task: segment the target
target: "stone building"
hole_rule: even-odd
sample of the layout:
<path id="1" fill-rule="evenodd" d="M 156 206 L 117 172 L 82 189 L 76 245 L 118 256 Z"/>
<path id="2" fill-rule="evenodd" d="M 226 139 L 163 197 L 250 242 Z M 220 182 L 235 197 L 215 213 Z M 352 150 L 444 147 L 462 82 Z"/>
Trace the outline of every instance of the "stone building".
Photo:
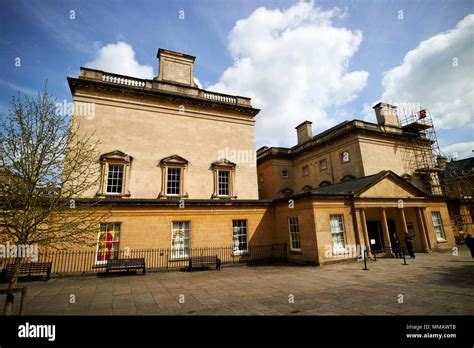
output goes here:
<path id="1" fill-rule="evenodd" d="M 276 241 L 287 240 L 285 221 L 296 221 L 300 232 L 298 241 L 290 244 L 290 258 L 307 261 L 317 259 L 319 263 L 331 262 L 338 254 L 342 259 L 348 252 L 348 246 L 365 245 L 378 250 L 390 250 L 395 235 L 402 241 L 406 232 L 414 237 L 416 251 L 450 248 L 454 242 L 445 197 L 435 196 L 424 190 L 425 186 L 412 164 L 415 153 L 412 136 L 400 124 L 395 107 L 383 102 L 374 106 L 377 124 L 358 120 L 346 121 L 313 137 L 311 122 L 306 121 L 296 127 L 297 144 L 290 148 L 263 147 L 257 151 L 257 162 L 260 198 L 273 200 L 275 209 L 275 221 Z M 430 153 L 430 144 L 426 143 L 426 152 Z"/>
<path id="2" fill-rule="evenodd" d="M 74 115 L 74 119 L 85 134 L 93 134 L 92 140 L 100 140 L 98 162 L 101 172 L 101 181 L 96 190 L 86 193 L 85 198 L 100 197 L 105 201 L 114 200 L 115 207 L 109 220 L 101 226 L 98 241 L 114 251 L 120 248 L 173 248 L 185 257 L 189 248 L 237 244 L 237 253 L 244 253 L 248 244 L 268 244 L 273 243 L 271 202 L 258 200 L 254 130 L 255 117 L 259 111 L 251 106 L 249 98 L 209 92 L 198 88 L 194 82 L 194 57 L 180 53 L 160 49 L 158 53 L 159 63 L 159 76 L 152 80 L 144 80 L 81 67 L 80 78 L 68 78 L 75 106 L 93 104 L 95 112 L 93 116 Z"/>
<path id="3" fill-rule="evenodd" d="M 416 251 L 450 247 L 454 242 L 445 199 L 431 196 L 419 188 L 418 177 L 404 166 L 412 155 L 394 109 L 389 104 L 380 104 L 375 107 L 379 124 L 373 124 L 356 120 L 344 123 L 313 137 L 310 121 L 297 126 L 298 145 L 291 148 L 263 148 L 255 153 L 254 122 L 259 110 L 252 107 L 250 98 L 211 92 L 198 88 L 194 82 L 194 57 L 181 53 L 159 49 L 159 74 L 154 80 L 145 80 L 81 67 L 79 78 L 68 78 L 75 108 L 74 119 L 80 130 L 100 140 L 97 165 L 101 172 L 101 180 L 97 188 L 86 194 L 84 198 L 99 198 L 105 203 L 115 202 L 111 217 L 100 226 L 97 239 L 97 263 L 114 256 L 120 248 L 170 248 L 177 259 L 187 257 L 190 248 L 224 246 L 233 246 L 234 255 L 245 257 L 251 245 L 288 244 L 288 257 L 296 261 L 320 264 L 342 259 L 355 259 L 351 249 L 358 245 L 375 248 L 390 247 L 390 235 L 408 232 L 414 236 Z M 94 114 L 85 116 L 75 111 L 88 104 L 94 105 Z"/>
<path id="4" fill-rule="evenodd" d="M 443 163 L 443 170 L 440 174 L 444 189 L 448 198 L 448 207 L 454 232 L 459 241 L 464 238 L 469 233 L 474 234 L 474 157 L 470 157 L 462 160 L 453 160 Z"/>

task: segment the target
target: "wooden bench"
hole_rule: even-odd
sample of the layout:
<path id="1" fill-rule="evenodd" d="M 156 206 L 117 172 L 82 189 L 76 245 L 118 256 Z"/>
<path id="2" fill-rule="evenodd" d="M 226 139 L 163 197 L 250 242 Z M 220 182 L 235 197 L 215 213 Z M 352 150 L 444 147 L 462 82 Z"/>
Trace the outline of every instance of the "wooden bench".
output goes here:
<path id="1" fill-rule="evenodd" d="M 133 269 L 142 269 L 142 273 L 145 274 L 146 270 L 145 259 L 143 258 L 136 258 L 132 259 L 115 259 L 107 260 L 106 267 L 106 275 L 108 275 L 109 271 L 126 271 L 128 272 Z"/>
<path id="2" fill-rule="evenodd" d="M 189 262 L 188 271 L 192 271 L 195 268 L 204 268 L 211 265 L 215 265 L 216 269 L 216 270 L 220 270 L 221 266 L 221 260 L 216 256 L 192 256 L 189 258 Z"/>
<path id="3" fill-rule="evenodd" d="M 43 275 L 44 280 L 48 280 L 50 279 L 52 264 L 51 262 L 30 262 L 26 263 L 19 264 L 18 276 L 25 276 L 25 275 L 29 278 L 35 275 Z M 13 263 L 9 263 L 4 270 L 4 280 L 8 282 L 13 273 L 14 265 Z"/>

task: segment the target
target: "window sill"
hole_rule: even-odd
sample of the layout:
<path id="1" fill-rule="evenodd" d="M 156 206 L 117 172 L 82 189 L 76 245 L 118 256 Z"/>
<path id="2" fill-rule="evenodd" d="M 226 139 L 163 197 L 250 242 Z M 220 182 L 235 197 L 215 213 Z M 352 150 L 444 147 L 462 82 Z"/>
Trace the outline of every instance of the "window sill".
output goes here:
<path id="1" fill-rule="evenodd" d="M 300 250 L 294 249 L 296 250 L 291 250 L 290 249 L 289 254 L 302 255 L 302 252 L 300 248 Z"/>
<path id="2" fill-rule="evenodd" d="M 237 199 L 237 196 L 219 196 L 213 195 L 212 199 L 219 200 L 233 200 Z"/>
<path id="3" fill-rule="evenodd" d="M 99 192 L 95 194 L 97 197 L 108 198 L 123 198 L 123 197 L 127 198 L 131 196 L 131 194 L 129 193 L 123 194 L 105 193 L 99 193 Z"/>
<path id="4" fill-rule="evenodd" d="M 157 197 L 160 199 L 176 200 L 185 199 L 183 198 L 188 198 L 189 196 L 188 194 L 182 195 L 161 195 L 161 194 Z"/>
<path id="5" fill-rule="evenodd" d="M 334 250 L 332 254 L 334 255 L 332 256 L 339 256 L 344 255 L 349 253 L 349 251 L 345 249 L 337 249 L 339 250 Z"/>
<path id="6" fill-rule="evenodd" d="M 172 262 L 188 261 L 189 261 L 190 257 L 188 255 L 187 257 L 171 258 L 167 261 Z"/>
<path id="7" fill-rule="evenodd" d="M 445 239 L 437 239 L 437 243 L 446 243 L 449 242 Z"/>
<path id="8" fill-rule="evenodd" d="M 250 252 L 246 251 L 244 252 L 233 252 L 230 254 L 234 257 L 235 256 L 241 256 L 250 255 Z"/>

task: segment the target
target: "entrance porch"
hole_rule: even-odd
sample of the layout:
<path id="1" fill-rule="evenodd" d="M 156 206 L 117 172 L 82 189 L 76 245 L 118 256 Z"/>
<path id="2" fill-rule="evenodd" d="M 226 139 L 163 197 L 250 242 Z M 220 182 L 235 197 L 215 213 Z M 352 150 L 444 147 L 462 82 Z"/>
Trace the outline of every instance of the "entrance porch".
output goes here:
<path id="1" fill-rule="evenodd" d="M 359 217 L 360 224 L 359 233 L 361 234 L 360 243 L 366 246 L 367 250 L 385 250 L 390 256 L 392 248 L 397 236 L 401 246 L 406 250 L 405 235 L 407 233 L 414 239 L 413 248 L 415 252 L 431 252 L 432 248 L 427 227 L 426 208 L 422 206 L 408 206 L 410 207 L 399 206 L 404 203 L 394 202 L 387 202 L 384 204 L 378 201 L 377 207 L 356 207 L 356 212 Z"/>

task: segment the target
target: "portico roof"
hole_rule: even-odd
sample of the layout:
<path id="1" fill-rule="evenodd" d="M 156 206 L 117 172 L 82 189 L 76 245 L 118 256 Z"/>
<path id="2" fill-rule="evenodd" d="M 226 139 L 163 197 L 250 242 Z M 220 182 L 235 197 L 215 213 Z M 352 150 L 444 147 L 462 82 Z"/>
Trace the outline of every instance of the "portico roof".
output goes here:
<path id="1" fill-rule="evenodd" d="M 300 193 L 287 197 L 276 199 L 276 202 L 290 199 L 294 199 L 306 197 L 319 198 L 384 198 L 422 198 L 429 197 L 429 195 L 391 171 L 386 170 L 375 174 L 355 179 L 334 184 L 327 185 L 313 189 L 309 191 Z"/>
<path id="2" fill-rule="evenodd" d="M 426 196 L 426 193 L 422 191 L 393 172 L 389 170 L 385 170 L 373 175 L 363 177 L 352 180 L 324 186 L 313 189 L 310 193 L 317 195 L 342 195 L 359 196 L 365 192 L 370 188 L 386 178 L 391 178 L 398 185 L 410 192 L 416 196 Z"/>

